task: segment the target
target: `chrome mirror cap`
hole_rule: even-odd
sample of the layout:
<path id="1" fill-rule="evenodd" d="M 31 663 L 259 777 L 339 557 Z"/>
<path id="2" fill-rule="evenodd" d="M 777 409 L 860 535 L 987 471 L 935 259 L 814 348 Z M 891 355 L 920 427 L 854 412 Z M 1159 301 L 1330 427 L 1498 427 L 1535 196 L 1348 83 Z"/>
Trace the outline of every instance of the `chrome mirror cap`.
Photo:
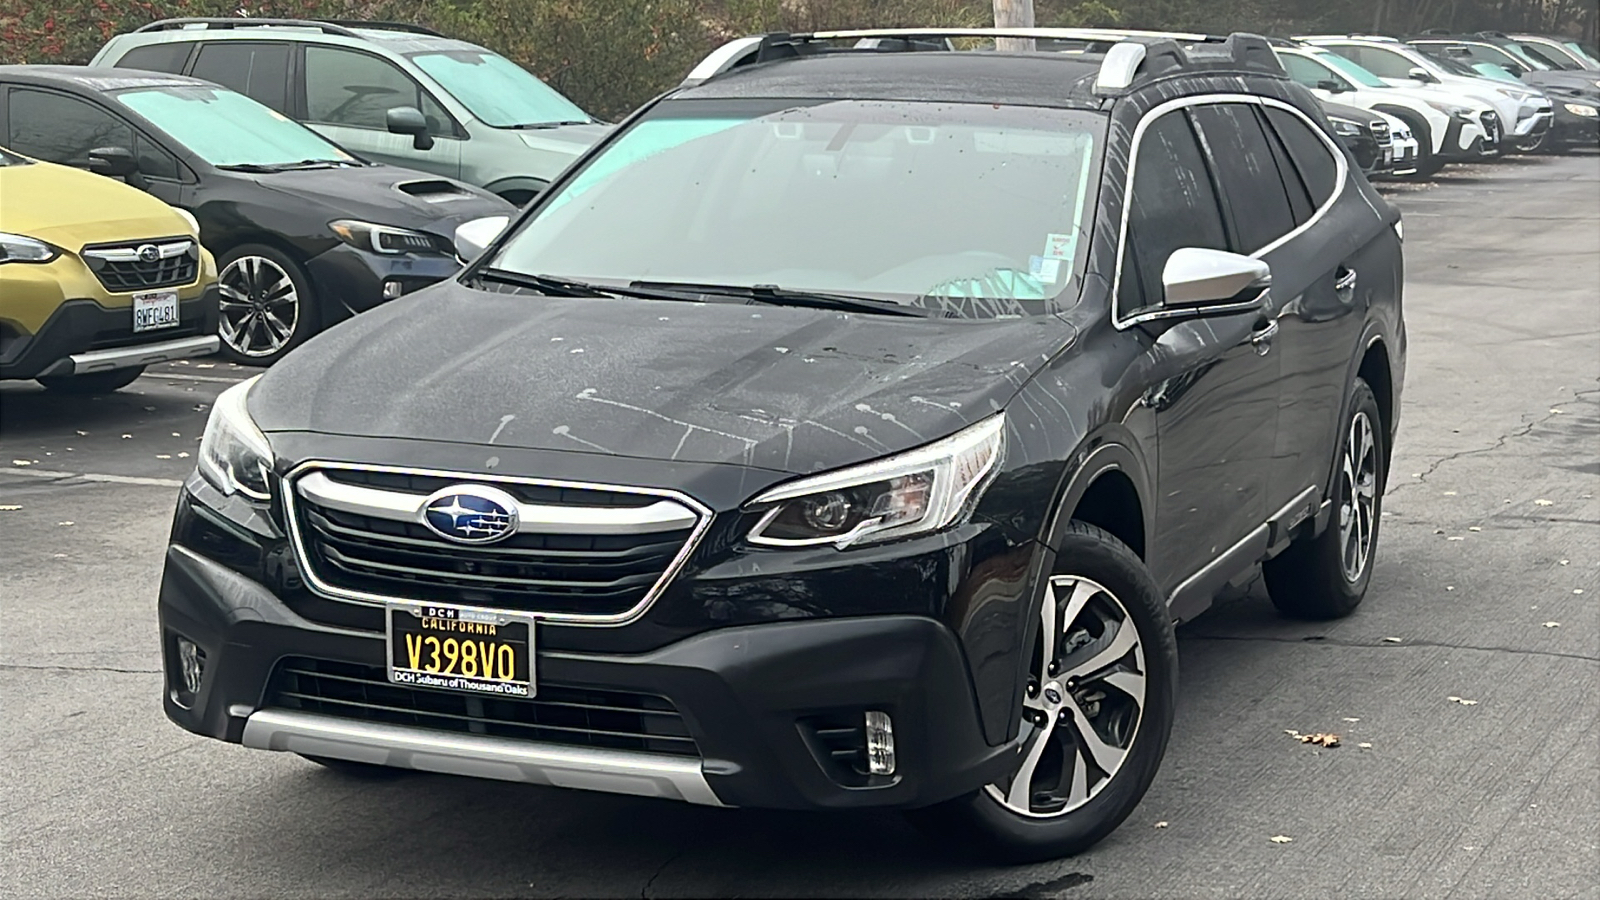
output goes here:
<path id="1" fill-rule="evenodd" d="M 501 215 L 476 219 L 464 223 L 456 228 L 453 242 L 456 253 L 463 263 L 468 263 L 481 256 L 484 251 L 506 227 L 510 217 Z"/>
<path id="2" fill-rule="evenodd" d="M 1270 267 L 1262 260 L 1225 251 L 1197 248 L 1180 248 L 1170 255 L 1163 270 L 1164 302 L 1167 307 L 1190 307 L 1221 303 L 1248 302 L 1251 298 L 1244 296 L 1248 291 L 1265 289 L 1271 282 Z"/>

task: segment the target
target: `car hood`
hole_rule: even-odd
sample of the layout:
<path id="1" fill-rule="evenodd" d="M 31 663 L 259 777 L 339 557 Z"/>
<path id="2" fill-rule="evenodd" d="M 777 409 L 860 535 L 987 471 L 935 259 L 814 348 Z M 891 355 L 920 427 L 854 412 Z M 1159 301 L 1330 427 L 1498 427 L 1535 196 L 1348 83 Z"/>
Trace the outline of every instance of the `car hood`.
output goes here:
<path id="1" fill-rule="evenodd" d="M 43 240 L 74 252 L 89 244 L 119 241 L 134 241 L 191 234 L 191 228 L 174 209 L 157 198 L 115 180 L 73 168 L 42 162 L 0 167 L 0 196 L 5 203 L 0 215 L 0 229 Z"/>
<path id="2" fill-rule="evenodd" d="M 352 218 L 453 236 L 455 226 L 465 221 L 486 216 L 515 214 L 515 207 L 492 194 L 462 182 L 387 165 L 374 165 L 357 167 L 295 170 L 251 176 L 262 186 L 303 203 L 323 207 L 331 218 Z"/>
<path id="3" fill-rule="evenodd" d="M 1386 89 L 1374 89 L 1373 93 L 1381 95 L 1377 102 L 1402 98 L 1419 103 L 1425 103 L 1429 101 L 1449 103 L 1471 107 L 1475 112 L 1492 109 L 1490 105 L 1464 93 L 1454 92 L 1447 88 L 1433 87 L 1398 87 L 1392 86 Z"/>
<path id="4" fill-rule="evenodd" d="M 1053 316 L 981 321 L 915 319 L 788 307 L 621 299 L 572 299 L 483 292 L 449 281 L 384 305 L 319 335 L 272 368 L 251 391 L 248 409 L 263 432 L 292 431 L 583 452 L 650 459 L 737 464 L 799 474 L 869 460 L 938 439 L 1000 410 L 1047 359 L 1072 342 L 1073 327 Z"/>
<path id="5" fill-rule="evenodd" d="M 517 132 L 523 143 L 533 149 L 574 157 L 599 141 L 611 131 L 613 126 L 597 123 L 566 125 L 553 128 L 530 129 Z"/>
<path id="6" fill-rule="evenodd" d="M 1560 96 L 1569 97 L 1576 95 L 1591 101 L 1600 98 L 1600 77 L 1596 77 L 1598 73 L 1585 73 L 1570 71 L 1538 71 L 1527 74 L 1524 80 L 1532 87 L 1540 89 L 1557 88 Z"/>

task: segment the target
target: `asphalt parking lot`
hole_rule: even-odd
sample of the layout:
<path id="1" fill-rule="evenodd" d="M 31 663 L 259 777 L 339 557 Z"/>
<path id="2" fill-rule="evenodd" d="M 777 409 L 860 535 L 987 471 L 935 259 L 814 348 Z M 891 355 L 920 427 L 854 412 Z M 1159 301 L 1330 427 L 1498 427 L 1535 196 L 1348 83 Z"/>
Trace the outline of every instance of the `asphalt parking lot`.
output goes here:
<path id="1" fill-rule="evenodd" d="M 116 396 L 83 400 L 47 395 L 30 383 L 0 384 L 0 666 L 4 896 L 913 896 L 917 897 L 1600 896 L 1600 269 L 1600 154 L 1453 167 L 1429 184 L 1390 190 L 1405 214 L 1410 365 L 1375 577 L 1364 608 L 1345 621 L 1313 625 L 1279 620 L 1258 586 L 1231 594 L 1180 633 L 1183 696 L 1165 766 L 1134 817 L 1090 854 L 1049 864 L 997 869 L 927 844 L 895 814 L 821 815 L 728 810 L 426 775 L 381 782 L 349 781 L 289 755 L 255 752 L 187 735 L 162 716 L 154 605 L 170 511 L 215 395 L 250 371 L 207 360 L 161 366 Z M 1289 731 L 1339 733 L 1337 749 L 1299 743 Z"/>

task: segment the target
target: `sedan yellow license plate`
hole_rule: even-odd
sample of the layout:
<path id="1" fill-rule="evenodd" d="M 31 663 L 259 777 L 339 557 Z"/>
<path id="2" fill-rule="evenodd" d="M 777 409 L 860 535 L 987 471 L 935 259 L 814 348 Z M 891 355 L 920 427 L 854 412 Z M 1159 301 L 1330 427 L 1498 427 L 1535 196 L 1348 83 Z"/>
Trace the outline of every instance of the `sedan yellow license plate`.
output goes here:
<path id="1" fill-rule="evenodd" d="M 390 682 L 414 686 L 513 697 L 534 696 L 533 618 L 525 615 L 493 610 L 420 603 L 390 603 L 387 608 L 388 672 Z"/>

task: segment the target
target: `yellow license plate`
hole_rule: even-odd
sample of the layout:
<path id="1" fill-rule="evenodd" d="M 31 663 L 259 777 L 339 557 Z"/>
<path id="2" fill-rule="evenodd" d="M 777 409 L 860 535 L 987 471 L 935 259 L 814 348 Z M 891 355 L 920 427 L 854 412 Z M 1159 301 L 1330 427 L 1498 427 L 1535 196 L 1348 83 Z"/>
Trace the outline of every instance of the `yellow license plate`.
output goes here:
<path id="1" fill-rule="evenodd" d="M 389 680 L 396 684 L 513 697 L 534 696 L 533 620 L 526 615 L 466 607 L 415 603 L 391 603 L 387 607 Z"/>

